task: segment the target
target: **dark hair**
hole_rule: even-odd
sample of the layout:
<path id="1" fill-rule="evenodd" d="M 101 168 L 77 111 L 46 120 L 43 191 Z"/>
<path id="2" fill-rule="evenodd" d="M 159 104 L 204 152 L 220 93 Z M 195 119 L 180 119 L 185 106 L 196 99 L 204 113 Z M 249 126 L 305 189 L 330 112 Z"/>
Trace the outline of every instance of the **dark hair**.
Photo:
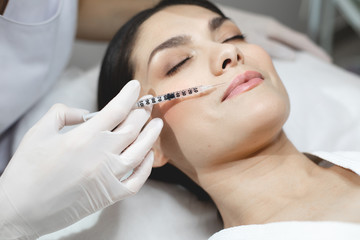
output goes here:
<path id="1" fill-rule="evenodd" d="M 225 17 L 223 13 L 213 4 L 206 0 L 163 0 L 152 8 L 140 12 L 129 20 L 125 25 L 123 25 L 110 42 L 102 62 L 98 86 L 98 108 L 102 109 L 111 99 L 115 97 L 120 90 L 134 77 L 134 67 L 130 60 L 138 30 L 143 23 L 154 14 L 167 7 L 175 5 L 196 5 L 207 9 L 218 14 L 223 17 Z M 150 176 L 150 178 L 167 182 L 181 184 L 190 191 L 194 193 L 202 200 L 210 200 L 208 194 L 181 171 L 169 164 L 167 164 L 160 168 L 154 168 Z"/>

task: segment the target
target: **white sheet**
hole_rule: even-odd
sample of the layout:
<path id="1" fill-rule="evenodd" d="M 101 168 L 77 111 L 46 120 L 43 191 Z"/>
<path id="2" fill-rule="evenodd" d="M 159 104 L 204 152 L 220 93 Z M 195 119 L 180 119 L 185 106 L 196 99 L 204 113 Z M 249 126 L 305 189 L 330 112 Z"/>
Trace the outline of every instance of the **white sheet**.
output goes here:
<path id="1" fill-rule="evenodd" d="M 150 239 L 165 240 L 206 239 L 214 233 L 222 228 L 221 224 L 217 220 L 217 213 L 215 209 L 211 204 L 200 202 L 191 194 L 182 188 L 156 181 L 148 181 L 145 187 L 143 187 L 137 195 L 117 203 L 102 211 L 96 213 L 69 227 L 58 232 L 41 237 L 40 240 L 51 240 L 55 239 L 68 240 L 107 240 Z"/>
<path id="2" fill-rule="evenodd" d="M 325 150 L 355 150 L 360 151 L 360 125 L 358 121 L 360 117 L 359 105 L 360 101 L 360 77 L 350 73 L 330 64 L 324 63 L 306 53 L 298 53 L 296 61 L 292 62 L 275 60 L 275 65 L 288 90 L 292 107 L 290 117 L 285 126 L 285 130 L 289 137 L 301 151 Z M 150 240 L 173 239 L 206 239 L 221 229 L 221 224 L 217 218 L 216 209 L 210 204 L 200 202 L 185 190 L 171 185 L 150 180 L 137 195 L 90 216 L 79 222 L 65 229 L 43 237 L 40 239 L 60 239 L 64 240 L 95 239 L 121 239 L 132 240 L 145 238 Z M 53 103 L 62 102 L 72 106 L 95 110 L 95 97 L 97 78 L 99 70 L 98 66 L 85 72 L 73 69 L 64 74 L 61 80 L 53 89 L 20 123 L 17 129 L 15 143 L 17 144 L 27 129 L 33 125 L 47 110 Z"/>
<path id="3" fill-rule="evenodd" d="M 356 240 L 360 239 L 360 228 L 358 224 L 331 222 L 295 222 L 282 222 L 259 225 L 243 226 L 226 229 L 212 236 L 209 240 L 286 240 L 320 240 L 324 239 L 329 240 Z"/>

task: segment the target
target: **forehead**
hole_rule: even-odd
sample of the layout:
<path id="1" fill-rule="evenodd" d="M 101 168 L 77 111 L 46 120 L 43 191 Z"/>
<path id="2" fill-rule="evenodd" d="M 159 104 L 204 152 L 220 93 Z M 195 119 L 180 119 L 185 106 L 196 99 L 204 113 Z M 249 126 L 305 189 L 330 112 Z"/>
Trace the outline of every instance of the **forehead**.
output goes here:
<path id="1" fill-rule="evenodd" d="M 137 63 L 143 59 L 148 57 L 153 49 L 160 44 L 170 38 L 179 35 L 192 35 L 192 33 L 199 33 L 199 31 L 207 32 L 209 20 L 220 15 L 205 8 L 194 5 L 174 5 L 166 8 L 156 13 L 143 23 L 139 29 L 136 41 L 133 50 L 132 57 L 135 61 Z"/>
<path id="2" fill-rule="evenodd" d="M 166 8 L 156 13 L 143 23 L 139 31 L 139 39 L 146 37 L 154 36 L 163 37 L 170 36 L 174 34 L 179 34 L 179 32 L 186 33 L 197 27 L 207 27 L 208 20 L 219 15 L 205 8 L 199 6 L 193 5 L 174 5 Z M 190 23 L 193 25 L 186 25 Z"/>

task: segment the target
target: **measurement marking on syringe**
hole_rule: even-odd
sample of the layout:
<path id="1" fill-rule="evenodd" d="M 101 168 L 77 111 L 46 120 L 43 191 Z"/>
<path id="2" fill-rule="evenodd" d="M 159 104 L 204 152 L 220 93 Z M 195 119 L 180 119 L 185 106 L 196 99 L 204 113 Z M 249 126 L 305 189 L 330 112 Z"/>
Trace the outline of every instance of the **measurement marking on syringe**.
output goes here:
<path id="1" fill-rule="evenodd" d="M 151 105 L 159 103 L 166 101 L 168 101 L 179 98 L 187 97 L 195 94 L 200 93 L 206 90 L 208 90 L 213 87 L 211 86 L 198 86 L 200 87 L 195 87 L 178 91 L 170 93 L 165 94 L 160 96 L 148 98 L 149 99 L 143 99 L 137 102 L 136 105 L 138 107 L 143 107 L 147 105 Z M 199 91 L 199 88 L 204 88 L 203 91 Z"/>

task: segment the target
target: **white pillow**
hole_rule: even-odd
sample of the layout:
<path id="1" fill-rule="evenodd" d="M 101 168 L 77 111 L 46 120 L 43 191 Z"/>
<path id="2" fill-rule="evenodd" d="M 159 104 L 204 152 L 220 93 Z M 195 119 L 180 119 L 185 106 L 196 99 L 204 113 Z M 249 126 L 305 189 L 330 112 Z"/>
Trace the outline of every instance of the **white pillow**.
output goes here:
<path id="1" fill-rule="evenodd" d="M 291 112 L 288 120 L 284 127 L 286 133 L 289 138 L 300 151 L 308 152 L 321 150 L 328 151 L 360 151 L 360 77 L 352 73 L 346 71 L 336 66 L 324 62 L 306 53 L 298 53 L 296 61 L 293 62 L 274 60 L 275 66 L 289 94 L 291 105 Z"/>

